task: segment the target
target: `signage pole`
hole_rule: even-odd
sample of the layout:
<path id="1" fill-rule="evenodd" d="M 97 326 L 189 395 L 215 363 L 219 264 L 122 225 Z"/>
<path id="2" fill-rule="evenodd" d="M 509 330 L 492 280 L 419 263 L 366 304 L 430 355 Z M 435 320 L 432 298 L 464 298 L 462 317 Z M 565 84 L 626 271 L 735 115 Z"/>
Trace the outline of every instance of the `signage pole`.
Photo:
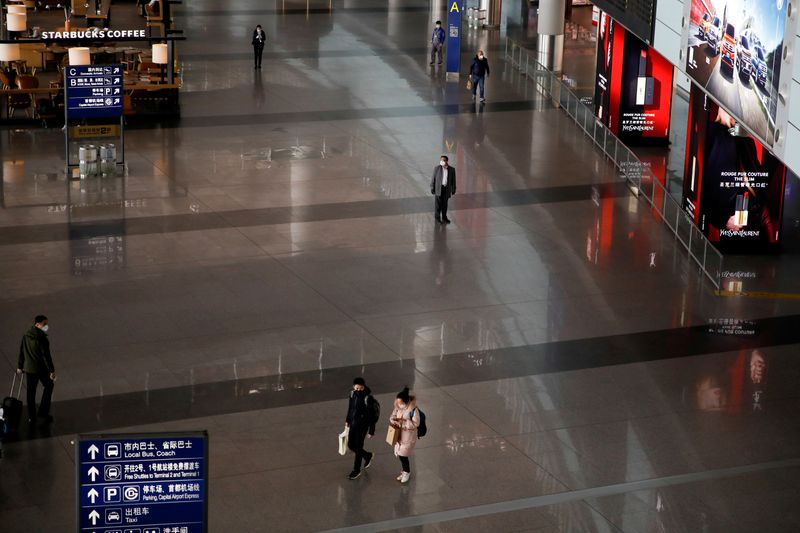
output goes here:
<path id="1" fill-rule="evenodd" d="M 448 80 L 454 79 L 458 81 L 460 69 L 461 43 L 461 14 L 464 8 L 464 0 L 448 0 L 449 4 L 448 10 L 447 25 L 446 76 Z"/>

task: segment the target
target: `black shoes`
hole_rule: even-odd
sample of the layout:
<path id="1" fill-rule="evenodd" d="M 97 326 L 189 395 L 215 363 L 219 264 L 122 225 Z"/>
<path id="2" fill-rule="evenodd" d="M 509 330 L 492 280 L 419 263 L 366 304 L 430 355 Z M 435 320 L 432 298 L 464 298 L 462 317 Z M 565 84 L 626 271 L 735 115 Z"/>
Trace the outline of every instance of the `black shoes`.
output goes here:
<path id="1" fill-rule="evenodd" d="M 443 223 L 445 224 L 449 224 L 452 222 L 447 218 L 446 217 L 443 219 Z"/>
<path id="2" fill-rule="evenodd" d="M 365 470 L 369 468 L 370 467 L 374 457 L 374 453 L 370 453 L 368 458 L 365 462 L 364 467 Z"/>
<path id="3" fill-rule="evenodd" d="M 347 477 L 349 478 L 347 479 L 354 480 L 361 476 L 361 471 L 359 471 L 353 470 Z"/>

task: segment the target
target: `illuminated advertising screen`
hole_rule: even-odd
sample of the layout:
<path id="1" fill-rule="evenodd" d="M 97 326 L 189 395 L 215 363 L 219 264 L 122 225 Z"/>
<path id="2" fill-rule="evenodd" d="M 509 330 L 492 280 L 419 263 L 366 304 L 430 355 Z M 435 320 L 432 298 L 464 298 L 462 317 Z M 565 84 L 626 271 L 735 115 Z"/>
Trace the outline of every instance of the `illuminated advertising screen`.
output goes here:
<path id="1" fill-rule="evenodd" d="M 786 169 L 761 143 L 738 127 L 735 119 L 700 90 L 693 85 L 690 99 L 689 120 L 683 189 L 683 206 L 706 236 L 722 250 L 738 252 L 759 251 L 775 247 L 780 243 L 785 178 Z"/>
<path id="2" fill-rule="evenodd" d="M 770 145 L 774 143 L 779 83 L 787 0 L 691 0 L 689 36 L 686 58 L 686 72 L 746 127 L 764 142 Z"/>
<path id="3" fill-rule="evenodd" d="M 673 66 L 658 53 L 607 15 L 601 12 L 598 33 L 597 67 L 594 105 L 596 116 L 627 145 L 664 144 L 668 143 L 673 71 Z"/>

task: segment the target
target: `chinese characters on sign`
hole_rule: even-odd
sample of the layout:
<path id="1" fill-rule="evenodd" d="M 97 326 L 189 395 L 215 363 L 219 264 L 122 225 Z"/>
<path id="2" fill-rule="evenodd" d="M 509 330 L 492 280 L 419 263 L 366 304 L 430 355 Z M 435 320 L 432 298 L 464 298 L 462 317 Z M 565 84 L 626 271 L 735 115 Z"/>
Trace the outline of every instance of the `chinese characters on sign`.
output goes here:
<path id="1" fill-rule="evenodd" d="M 123 99 L 123 70 L 121 65 L 99 65 L 97 66 L 72 66 L 65 68 L 65 80 L 67 104 L 67 115 L 69 119 L 90 118 L 118 117 L 122 115 Z"/>
<path id="2" fill-rule="evenodd" d="M 180 435 L 157 434 L 140 436 L 122 435 L 82 436 L 78 442 L 78 530 L 96 533 L 206 533 L 207 436 L 204 432 Z"/>

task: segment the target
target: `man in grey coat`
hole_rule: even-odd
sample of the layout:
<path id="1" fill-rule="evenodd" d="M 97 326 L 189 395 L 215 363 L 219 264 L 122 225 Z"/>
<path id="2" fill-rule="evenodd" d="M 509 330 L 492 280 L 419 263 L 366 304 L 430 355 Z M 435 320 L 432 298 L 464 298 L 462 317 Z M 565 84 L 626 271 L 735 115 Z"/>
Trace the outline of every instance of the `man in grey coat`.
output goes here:
<path id="1" fill-rule="evenodd" d="M 456 194 L 456 169 L 448 164 L 448 156 L 442 155 L 440 159 L 440 165 L 435 168 L 432 177 L 430 186 L 431 192 L 435 197 L 435 217 L 437 222 L 443 224 L 448 224 L 451 222 L 447 217 L 447 207 L 449 198 Z"/>

